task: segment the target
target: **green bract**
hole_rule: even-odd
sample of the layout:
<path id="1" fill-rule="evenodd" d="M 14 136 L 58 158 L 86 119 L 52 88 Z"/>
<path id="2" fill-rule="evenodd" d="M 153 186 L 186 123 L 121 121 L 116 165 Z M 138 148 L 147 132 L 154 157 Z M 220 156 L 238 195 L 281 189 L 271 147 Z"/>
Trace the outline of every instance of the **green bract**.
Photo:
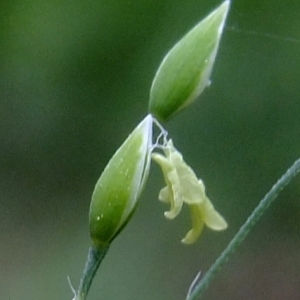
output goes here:
<path id="1" fill-rule="evenodd" d="M 157 72 L 153 81 L 150 93 L 149 109 L 150 113 L 160 120 L 164 121 L 181 109 L 195 100 L 210 83 L 210 77 L 217 52 L 225 21 L 229 7 L 229 0 L 227 0 L 185 35 L 168 53 L 163 60 Z"/>
<path id="2" fill-rule="evenodd" d="M 96 247 L 109 244 L 126 224 L 129 220 L 136 206 L 137 202 L 149 173 L 150 161 L 150 155 L 152 144 L 152 127 L 153 119 L 149 114 L 134 130 L 117 151 L 111 159 L 103 172 L 96 185 L 92 197 L 89 216 L 90 232 L 91 236 Z"/>

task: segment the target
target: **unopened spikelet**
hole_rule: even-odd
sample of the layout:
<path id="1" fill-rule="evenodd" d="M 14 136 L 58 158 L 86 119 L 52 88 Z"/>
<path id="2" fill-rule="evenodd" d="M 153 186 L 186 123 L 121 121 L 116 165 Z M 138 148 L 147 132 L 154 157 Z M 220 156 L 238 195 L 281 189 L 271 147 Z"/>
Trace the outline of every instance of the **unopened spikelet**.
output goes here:
<path id="1" fill-rule="evenodd" d="M 217 52 L 226 18 L 229 8 L 229 0 L 227 0 L 217 8 L 184 36 L 167 54 L 163 60 L 155 76 L 151 87 L 149 105 L 149 112 L 161 121 L 165 121 L 178 111 L 193 102 L 203 91 L 210 83 L 210 78 Z"/>

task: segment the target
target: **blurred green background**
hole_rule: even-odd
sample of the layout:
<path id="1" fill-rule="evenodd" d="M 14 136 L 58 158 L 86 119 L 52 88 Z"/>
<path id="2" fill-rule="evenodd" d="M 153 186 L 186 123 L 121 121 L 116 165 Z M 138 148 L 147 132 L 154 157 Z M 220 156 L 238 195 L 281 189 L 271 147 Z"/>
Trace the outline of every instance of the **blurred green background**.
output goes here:
<path id="1" fill-rule="evenodd" d="M 188 30 L 221 2 L 217 1 L 143 0 L 138 1 L 104 0 L 22 1 L 1 0 L 0 9 L 0 269 L 0 300 L 71 299 L 72 295 L 66 279 L 69 274 L 74 285 L 78 285 L 90 243 L 87 218 L 90 198 L 95 183 L 110 157 L 145 114 L 151 81 L 161 60 L 170 47 Z M 300 156 L 300 2 L 296 0 L 235 0 L 232 5 L 212 77 L 212 85 L 191 108 L 174 117 L 166 126 L 179 149 L 205 183 L 210 198 L 229 223 L 229 229 L 221 234 L 206 230 L 197 244 L 188 247 L 179 243 L 190 226 L 188 210 L 172 222 L 165 220 L 162 212 L 168 208 L 156 200 L 163 183 L 161 173 L 155 165 L 152 169 L 148 185 L 132 221 L 114 242 L 94 282 L 89 299 L 162 299 L 167 300 L 184 299 L 190 283 L 199 270 L 205 272 L 229 241 L 259 201 L 291 163 Z M 300 178 L 296 178 L 281 195 L 207 292 L 204 299 L 300 299 Z"/>

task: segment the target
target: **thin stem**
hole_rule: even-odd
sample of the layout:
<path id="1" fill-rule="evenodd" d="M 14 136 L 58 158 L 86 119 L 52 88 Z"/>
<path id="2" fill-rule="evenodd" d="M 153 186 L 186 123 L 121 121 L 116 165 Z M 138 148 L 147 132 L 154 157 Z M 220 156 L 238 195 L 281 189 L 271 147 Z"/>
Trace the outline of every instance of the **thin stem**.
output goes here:
<path id="1" fill-rule="evenodd" d="M 98 269 L 100 264 L 105 256 L 109 248 L 109 246 L 104 246 L 106 247 L 100 248 L 90 247 L 89 249 L 87 261 L 84 270 L 80 283 L 79 287 L 74 299 L 72 300 L 86 300 L 88 293 L 94 277 Z"/>
<path id="2" fill-rule="evenodd" d="M 251 214 L 225 249 L 210 268 L 202 279 L 198 284 L 193 287 L 191 294 L 190 292 L 185 300 L 193 300 L 201 296 L 206 288 L 208 287 L 213 279 L 217 273 L 229 258 L 231 254 L 233 254 L 236 249 L 243 241 L 254 226 L 277 197 L 279 194 L 289 183 L 300 171 L 300 158 L 294 162 L 294 163 L 286 172 L 277 182 L 265 196 Z"/>

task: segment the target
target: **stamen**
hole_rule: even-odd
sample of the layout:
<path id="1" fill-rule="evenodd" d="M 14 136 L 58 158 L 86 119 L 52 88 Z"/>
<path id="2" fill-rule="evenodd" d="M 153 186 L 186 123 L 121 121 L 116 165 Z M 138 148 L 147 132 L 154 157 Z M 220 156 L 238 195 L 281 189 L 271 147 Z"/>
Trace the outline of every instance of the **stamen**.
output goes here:
<path id="1" fill-rule="evenodd" d="M 164 150 L 168 142 L 168 132 L 158 121 L 158 120 L 153 117 L 153 121 L 154 123 L 160 131 L 159 135 L 157 137 L 155 142 L 152 146 L 151 148 L 151 152 L 155 149 L 157 149 Z M 161 141 L 162 139 L 162 143 Z"/>

